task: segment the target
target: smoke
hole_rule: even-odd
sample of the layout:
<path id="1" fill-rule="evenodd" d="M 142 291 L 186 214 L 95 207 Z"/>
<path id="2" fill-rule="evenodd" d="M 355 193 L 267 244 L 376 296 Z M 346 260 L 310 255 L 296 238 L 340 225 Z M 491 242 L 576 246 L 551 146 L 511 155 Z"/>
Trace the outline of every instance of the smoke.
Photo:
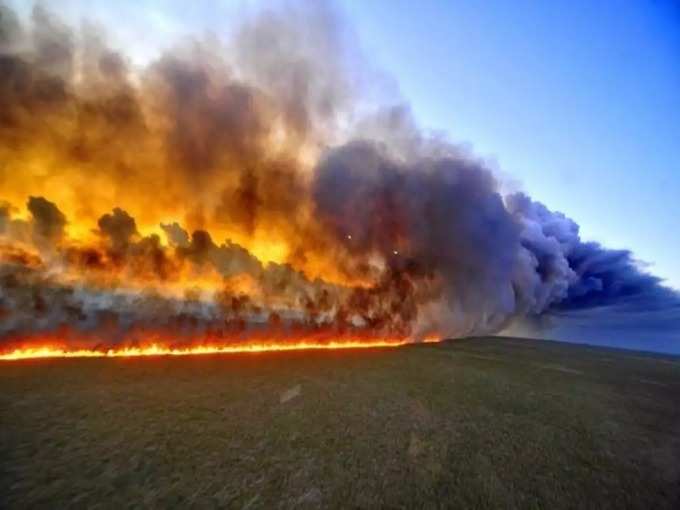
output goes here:
<path id="1" fill-rule="evenodd" d="M 520 193 L 503 196 L 491 168 L 445 139 L 420 130 L 405 104 L 379 104 L 368 113 L 364 101 L 371 93 L 360 74 L 365 67 L 342 20 L 328 3 L 294 3 L 263 10 L 243 20 L 227 42 L 211 35 L 174 46 L 143 67 L 133 66 L 131 57 L 107 44 L 104 32 L 87 23 L 77 31 L 44 7 L 35 6 L 29 19 L 22 19 L 6 7 L 0 7 L 0 190 L 0 335 L 4 344 L 16 345 L 48 338 L 73 345 L 141 342 L 151 337 L 173 342 L 246 341 L 256 338 L 394 338 L 418 340 L 431 335 L 456 336 L 493 333 L 515 327 L 557 328 L 571 320 L 605 320 L 644 315 L 679 322 L 680 298 L 624 250 L 612 250 L 581 240 L 577 223 Z"/>
<path id="2" fill-rule="evenodd" d="M 313 194 L 320 219 L 341 243 L 345 243 L 359 265 L 367 265 L 371 256 L 379 254 L 391 272 L 404 275 L 417 290 L 426 289 L 423 305 L 434 298 L 445 303 L 450 313 L 444 313 L 440 324 L 433 324 L 435 329 L 449 331 L 457 335 L 498 329 L 516 310 L 512 278 L 519 246 L 519 228 L 505 208 L 491 173 L 478 163 L 458 157 L 455 153 L 446 156 L 430 157 L 426 154 L 414 154 L 410 160 L 398 161 L 390 158 L 385 148 L 367 141 L 356 141 L 328 152 L 316 170 Z"/>
<path id="3" fill-rule="evenodd" d="M 28 201 L 27 207 L 33 218 L 33 223 L 34 235 L 38 237 L 40 242 L 45 241 L 47 242 L 60 240 L 63 235 L 66 219 L 62 212 L 57 208 L 55 204 L 42 197 L 35 197 L 31 196 Z"/>
<path id="4" fill-rule="evenodd" d="M 516 194 L 506 198 L 507 207 L 523 224 L 522 238 L 523 250 L 530 263 L 526 276 L 532 283 L 526 286 L 534 291 L 539 307 L 531 309 L 531 313 L 516 318 L 508 328 L 507 333 L 562 339 L 577 342 L 594 343 L 645 350 L 656 350 L 666 352 L 680 352 L 680 297 L 677 292 L 663 285 L 661 279 L 645 271 L 645 266 L 633 258 L 631 251 L 608 249 L 595 242 L 585 242 L 580 239 L 578 225 L 560 213 L 551 211 L 541 204 L 522 194 Z"/>

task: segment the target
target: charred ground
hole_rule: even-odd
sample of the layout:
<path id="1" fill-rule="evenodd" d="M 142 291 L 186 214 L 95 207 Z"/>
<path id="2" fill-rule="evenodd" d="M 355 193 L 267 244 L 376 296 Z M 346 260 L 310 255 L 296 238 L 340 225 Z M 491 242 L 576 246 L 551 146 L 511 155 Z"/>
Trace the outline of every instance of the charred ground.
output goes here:
<path id="1" fill-rule="evenodd" d="M 104 360 L 35 360 L 2 364 L 0 368 L 0 506 L 6 507 L 86 507 L 103 506 L 188 507 L 217 506 L 238 508 L 357 507 L 677 508 L 680 496 L 680 408 L 676 405 L 680 382 L 680 358 L 546 342 L 487 338 L 388 350 Z"/>

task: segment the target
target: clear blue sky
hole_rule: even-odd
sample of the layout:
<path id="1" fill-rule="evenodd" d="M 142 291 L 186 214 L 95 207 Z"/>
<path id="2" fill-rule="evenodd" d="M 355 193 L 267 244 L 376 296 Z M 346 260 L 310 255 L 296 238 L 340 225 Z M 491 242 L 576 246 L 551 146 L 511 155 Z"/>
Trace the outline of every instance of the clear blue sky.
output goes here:
<path id="1" fill-rule="evenodd" d="M 613 248 L 629 248 L 673 287 L 680 288 L 680 41 L 680 3 L 672 0 L 568 1 L 491 0 L 485 1 L 339 0 L 339 6 L 355 30 L 368 61 L 394 77 L 421 125 L 448 132 L 453 141 L 468 142 L 477 154 L 493 160 L 504 175 L 516 178 L 520 187 L 551 208 L 563 211 L 580 223 L 585 238 L 599 241 Z M 119 2 L 64 0 L 59 9 L 65 14 L 92 13 L 101 19 L 126 19 L 113 27 L 132 35 L 138 52 L 153 52 L 164 37 L 205 29 L 226 31 L 238 10 L 250 2 L 239 0 L 191 4 L 177 0 Z M 10 2 L 26 8 L 30 2 Z"/>

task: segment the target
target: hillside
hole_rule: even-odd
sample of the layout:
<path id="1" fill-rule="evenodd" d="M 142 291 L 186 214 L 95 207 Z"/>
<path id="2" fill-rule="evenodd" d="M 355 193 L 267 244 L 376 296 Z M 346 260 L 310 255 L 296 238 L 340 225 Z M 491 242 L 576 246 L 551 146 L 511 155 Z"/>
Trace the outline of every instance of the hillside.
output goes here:
<path id="1" fill-rule="evenodd" d="M 180 358 L 32 360 L 0 363 L 0 507 L 37 507 L 152 506 L 159 507 L 218 506 L 235 508 L 352 507 L 677 508 L 680 504 L 680 358 L 548 342 L 499 338 L 483 338 L 382 350 L 193 356 Z"/>

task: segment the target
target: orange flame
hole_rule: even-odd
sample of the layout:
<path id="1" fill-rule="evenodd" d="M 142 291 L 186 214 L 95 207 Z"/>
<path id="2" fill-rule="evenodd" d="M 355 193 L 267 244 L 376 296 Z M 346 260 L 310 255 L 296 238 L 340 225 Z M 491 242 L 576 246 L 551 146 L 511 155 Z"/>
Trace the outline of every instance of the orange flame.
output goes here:
<path id="1" fill-rule="evenodd" d="M 380 348 L 393 348 L 415 343 L 409 340 L 345 340 L 341 341 L 319 342 L 255 343 L 232 345 L 203 345 L 178 348 L 169 347 L 154 343 L 144 347 L 126 347 L 104 350 L 87 349 L 71 350 L 49 345 L 37 347 L 18 348 L 0 355 L 0 360 L 5 361 L 46 358 L 102 358 L 155 356 L 186 356 L 193 355 L 255 353 L 310 350 L 328 350 L 351 349 Z M 436 338 L 426 338 L 422 343 L 433 343 L 441 341 Z"/>

